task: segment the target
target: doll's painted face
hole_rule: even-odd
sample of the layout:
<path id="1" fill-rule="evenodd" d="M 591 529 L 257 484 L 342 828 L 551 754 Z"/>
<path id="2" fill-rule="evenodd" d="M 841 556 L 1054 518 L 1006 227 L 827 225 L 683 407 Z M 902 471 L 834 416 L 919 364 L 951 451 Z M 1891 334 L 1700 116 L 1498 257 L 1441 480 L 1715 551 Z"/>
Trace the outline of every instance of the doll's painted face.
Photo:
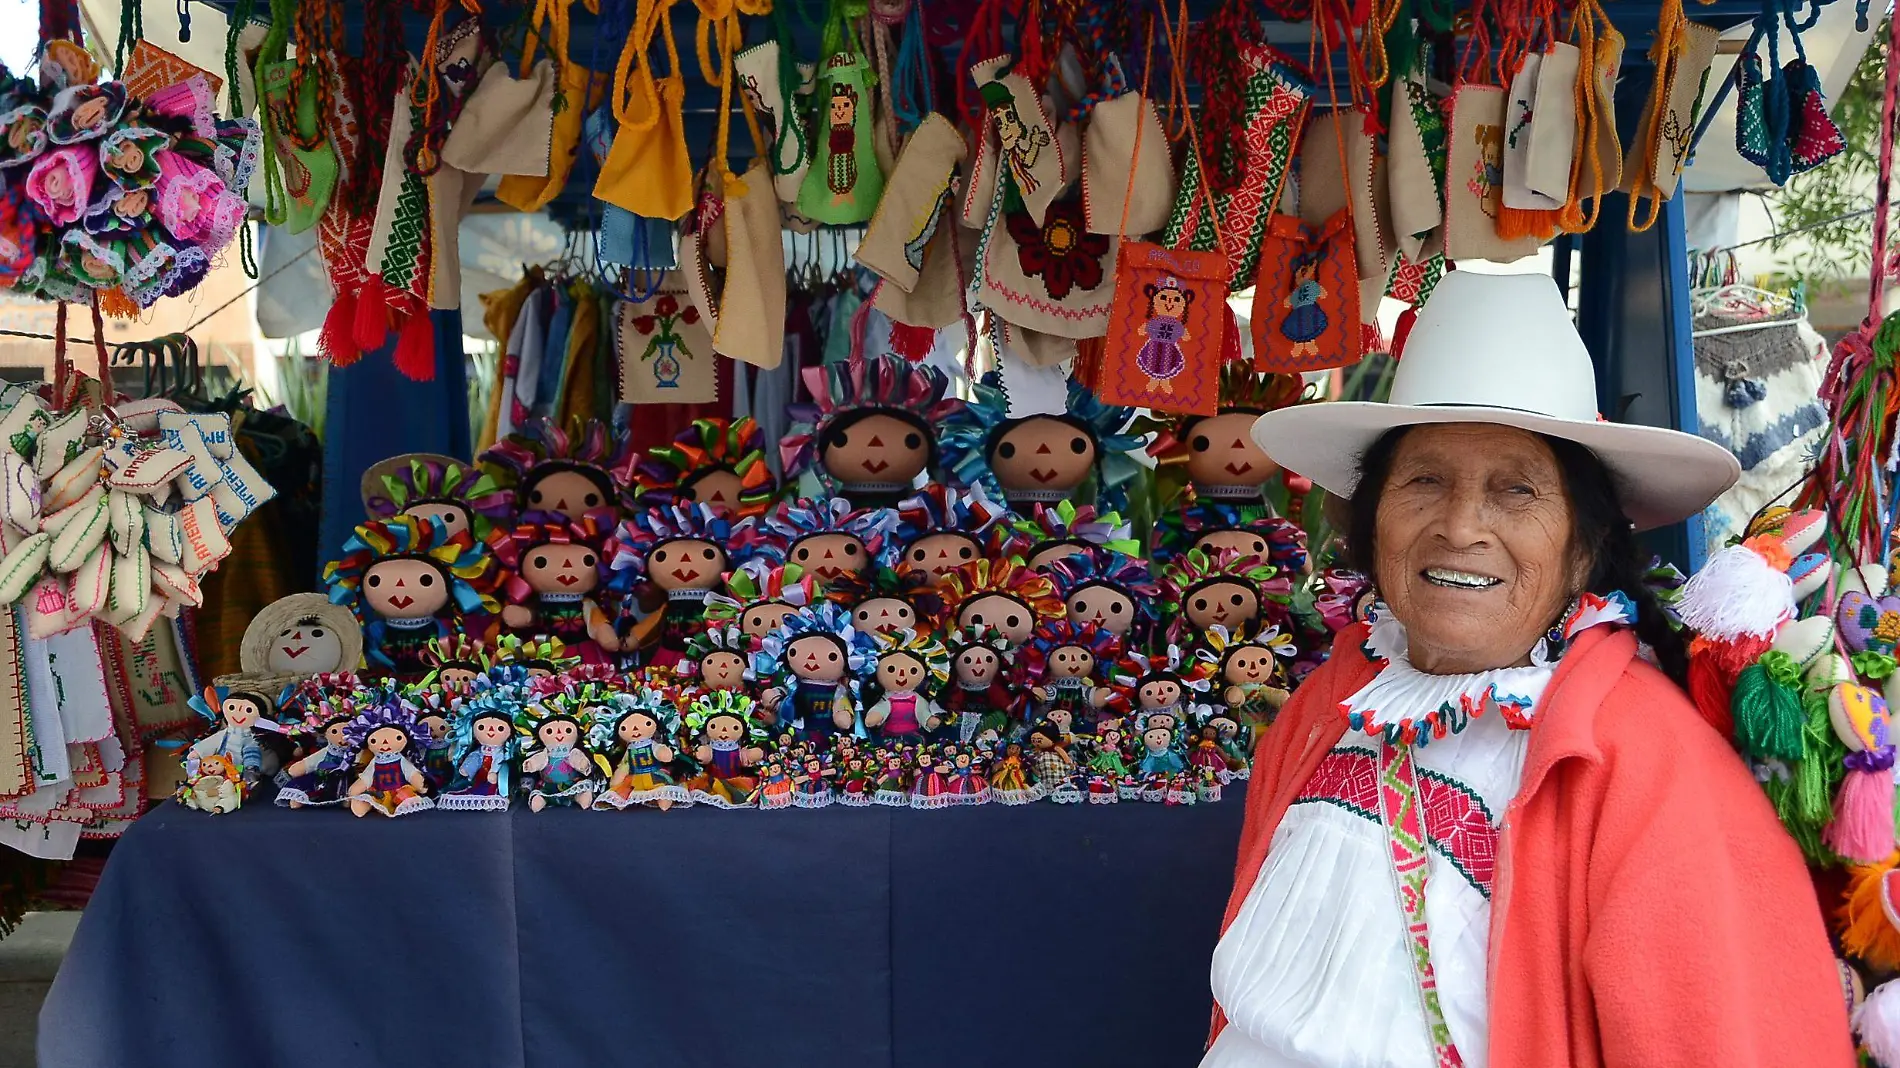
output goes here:
<path id="1" fill-rule="evenodd" d="M 887 634 L 903 629 L 915 630 L 917 626 L 916 612 L 909 603 L 897 598 L 875 597 L 861 602 L 853 611 L 851 616 L 854 629 L 863 634 Z"/>
<path id="2" fill-rule="evenodd" d="M 742 478 L 731 470 L 721 467 L 707 470 L 686 481 L 681 487 L 678 495 L 683 500 L 706 504 L 716 513 L 729 514 L 738 508 L 743 486 Z"/>
<path id="3" fill-rule="evenodd" d="M 491 717 L 477 720 L 472 726 L 472 736 L 479 745 L 496 746 L 503 744 L 512 733 L 512 728 L 509 723 L 500 719 Z"/>
<path id="4" fill-rule="evenodd" d="M 921 686 L 925 673 L 925 665 L 912 655 L 905 653 L 886 653 L 878 661 L 876 676 L 880 686 L 888 692 L 911 692 Z"/>
<path id="5" fill-rule="evenodd" d="M 578 544 L 547 544 L 537 546 L 524 555 L 520 575 L 535 592 L 545 594 L 570 594 L 591 592 L 598 584 L 597 555 L 594 549 Z"/>
<path id="6" fill-rule="evenodd" d="M 794 639 L 787 647 L 785 656 L 786 662 L 795 675 L 802 679 L 820 682 L 837 682 L 845 676 L 847 667 L 845 654 L 835 639 L 820 635 L 807 635 Z"/>
<path id="7" fill-rule="evenodd" d="M 922 429 L 907 420 L 880 412 L 874 412 L 847 425 L 826 430 L 821 450 L 821 459 L 826 471 L 842 484 L 893 483 L 909 486 L 928 465 L 929 443 Z"/>
<path id="8" fill-rule="evenodd" d="M 577 738 L 578 728 L 576 724 L 566 719 L 554 719 L 542 723 L 537 729 L 536 736 L 544 746 L 553 747 L 571 746 Z"/>
<path id="9" fill-rule="evenodd" d="M 1061 733 L 1066 735 L 1072 733 L 1074 718 L 1072 711 L 1063 707 L 1056 707 L 1049 710 L 1046 717 L 1049 722 Z"/>
<path id="10" fill-rule="evenodd" d="M 720 690 L 737 690 L 744 684 L 745 660 L 736 653 L 724 650 L 716 650 L 703 657 L 699 664 L 699 674 L 702 684 L 711 689 Z"/>
<path id="11" fill-rule="evenodd" d="M 1209 721 L 1208 728 L 1214 731 L 1217 738 L 1221 740 L 1229 740 L 1237 735 L 1239 727 L 1237 721 L 1225 716 L 1217 716 Z"/>
<path id="12" fill-rule="evenodd" d="M 1229 486 L 1255 486 L 1266 483 L 1279 469 L 1253 441 L 1250 431 L 1258 416 L 1249 412 L 1229 411 L 1197 421 L 1189 428 L 1187 470 L 1188 478 L 1195 483 Z"/>
<path id="13" fill-rule="evenodd" d="M 987 686 L 998 680 L 1001 667 L 1001 658 L 997 652 L 988 648 L 977 646 L 961 650 L 954 659 L 954 669 L 959 680 L 966 684 Z"/>
<path id="14" fill-rule="evenodd" d="M 658 732 L 658 722 L 644 712 L 633 712 L 623 717 L 619 722 L 616 733 L 621 742 L 630 744 L 655 737 Z"/>
<path id="15" fill-rule="evenodd" d="M 438 680 L 444 687 L 452 689 L 463 689 L 469 686 L 480 676 L 480 672 L 470 665 L 451 664 L 445 666 L 438 671 Z"/>
<path id="16" fill-rule="evenodd" d="M 1202 534 L 1190 546 L 1212 554 L 1222 550 L 1234 551 L 1245 557 L 1266 557 L 1269 549 L 1266 539 L 1257 533 L 1241 530 L 1217 530 Z"/>
<path id="17" fill-rule="evenodd" d="M 913 543 L 905 552 L 905 562 L 909 567 L 929 574 L 933 581 L 965 564 L 977 559 L 981 554 L 981 546 L 969 535 L 956 532 L 940 532 L 925 535 Z"/>
<path id="18" fill-rule="evenodd" d="M 745 725 L 738 717 L 729 715 L 716 715 L 707 721 L 704 728 L 705 735 L 709 742 L 718 743 L 740 742 L 745 734 Z"/>
<path id="19" fill-rule="evenodd" d="M 366 747 L 374 754 L 387 754 L 400 752 L 405 749 L 409 741 L 409 735 L 399 727 L 385 726 L 372 731 L 366 739 Z"/>
<path id="20" fill-rule="evenodd" d="M 840 533 L 821 533 L 807 536 L 794 543 L 788 557 L 813 574 L 821 584 L 846 575 L 854 575 L 860 572 L 868 561 L 868 553 L 863 542 L 853 535 Z"/>
<path id="21" fill-rule="evenodd" d="M 1223 680 L 1229 684 L 1238 685 L 1273 682 L 1274 673 L 1274 654 L 1266 647 L 1255 645 L 1244 645 L 1230 651 L 1225 660 L 1222 673 Z"/>
<path id="22" fill-rule="evenodd" d="M 1179 718 L 1171 711 L 1159 711 L 1151 714 L 1144 719 L 1144 730 L 1164 729 L 1170 731 L 1179 726 Z"/>
<path id="23" fill-rule="evenodd" d="M 1179 703 L 1183 696 L 1181 684 L 1171 679 L 1160 679 L 1143 682 L 1138 689 L 1138 700 L 1143 709 L 1153 709 L 1171 707 Z"/>
<path id="24" fill-rule="evenodd" d="M 1135 601 L 1125 593 L 1103 585 L 1088 585 L 1073 591 L 1066 600 L 1067 618 L 1073 624 L 1091 623 L 1111 634 L 1124 635 L 1133 627 L 1135 613 Z"/>
<path id="25" fill-rule="evenodd" d="M 469 514 L 466 508 L 453 502 L 437 501 L 425 501 L 409 506 L 401 513 L 424 521 L 440 519 L 450 537 L 470 530 Z"/>
<path id="26" fill-rule="evenodd" d="M 341 663 L 343 654 L 341 638 L 333 629 L 316 618 L 302 620 L 281 631 L 271 645 L 267 659 L 271 672 L 306 675 L 352 667 Z"/>
<path id="27" fill-rule="evenodd" d="M 1099 732 L 1097 747 L 1101 749 L 1110 749 L 1120 745 L 1122 733 L 1119 729 L 1107 728 Z"/>
<path id="28" fill-rule="evenodd" d="M 1039 752 L 1054 749 L 1056 742 L 1042 733 L 1037 732 L 1029 735 L 1029 743 L 1032 749 Z"/>
<path id="29" fill-rule="evenodd" d="M 1048 655 L 1049 674 L 1056 679 L 1085 677 L 1093 672 L 1096 664 L 1096 658 L 1090 650 L 1077 645 L 1063 645 L 1056 648 Z"/>
<path id="30" fill-rule="evenodd" d="M 743 612 L 740 623 L 741 629 L 746 636 L 756 638 L 762 637 L 779 627 L 796 610 L 791 606 L 775 600 L 750 607 Z"/>
<path id="31" fill-rule="evenodd" d="M 1096 458 L 1097 446 L 1086 432 L 1062 420 L 1046 416 L 1033 416 L 1011 427 L 999 437 L 990 451 L 990 463 L 1004 489 L 1037 491 L 1074 490 L 1088 477 Z"/>
<path id="32" fill-rule="evenodd" d="M 396 558 L 378 562 L 367 568 L 363 583 L 363 595 L 370 608 L 378 615 L 388 619 L 418 619 L 433 616 L 449 605 L 450 597 L 448 585 L 439 569 L 431 563 L 412 558 Z"/>
<path id="33" fill-rule="evenodd" d="M 530 481 L 525 494 L 525 510 L 554 512 L 573 520 L 581 518 L 589 511 L 602 507 L 607 503 L 600 485 L 587 475 L 572 469 L 556 469 L 538 476 L 531 472 Z"/>
<path id="34" fill-rule="evenodd" d="M 1027 559 L 1027 566 L 1034 570 L 1043 570 L 1049 565 L 1074 554 L 1088 551 L 1092 546 L 1083 542 L 1071 540 L 1058 540 L 1044 543 L 1036 547 Z"/>
<path id="35" fill-rule="evenodd" d="M 447 738 L 449 731 L 449 724 L 445 717 L 436 713 L 428 713 L 419 718 L 418 724 L 430 741 L 439 742 L 443 741 Z"/>
<path id="36" fill-rule="evenodd" d="M 1142 734 L 1143 744 L 1149 753 L 1161 753 L 1168 749 L 1171 743 L 1173 731 L 1171 727 L 1149 726 Z"/>
<path id="37" fill-rule="evenodd" d="M 264 710 L 250 697 L 241 695 L 234 695 L 226 698 L 221 702 L 220 711 L 225 721 L 233 727 L 248 727 L 257 721 L 262 715 Z"/>
<path id="38" fill-rule="evenodd" d="M 1194 629 L 1203 631 L 1214 625 L 1221 625 L 1231 633 L 1257 618 L 1259 611 L 1259 598 L 1251 588 L 1238 582 L 1214 581 L 1193 590 L 1186 599 L 1185 610 L 1187 620 Z"/>
<path id="39" fill-rule="evenodd" d="M 647 571 L 655 585 L 664 591 L 714 589 L 719 585 L 728 562 L 725 550 L 711 542 L 697 539 L 682 539 L 663 543 L 650 551 L 647 562 Z"/>
<path id="40" fill-rule="evenodd" d="M 1035 621 L 1033 612 L 1019 601 L 1001 594 L 987 594 L 975 598 L 966 603 L 958 610 L 956 622 L 959 627 L 994 628 L 1013 646 L 1019 646 L 1032 635 Z"/>
<path id="41" fill-rule="evenodd" d="M 339 720 L 325 726 L 323 730 L 323 736 L 327 744 L 332 747 L 341 748 L 347 744 L 346 720 Z"/>

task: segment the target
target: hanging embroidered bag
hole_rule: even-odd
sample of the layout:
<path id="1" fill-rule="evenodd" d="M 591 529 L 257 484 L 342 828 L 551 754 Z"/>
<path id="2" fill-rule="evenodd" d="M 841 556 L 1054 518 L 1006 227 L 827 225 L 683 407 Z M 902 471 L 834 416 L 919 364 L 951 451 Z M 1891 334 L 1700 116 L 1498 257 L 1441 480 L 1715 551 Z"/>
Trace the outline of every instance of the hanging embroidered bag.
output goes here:
<path id="1" fill-rule="evenodd" d="M 956 172 L 965 155 L 965 144 L 953 125 L 945 117 L 933 113 L 914 131 L 899 157 L 886 191 L 853 258 L 907 294 L 917 286 L 927 252 L 946 217 L 953 194 L 952 187 Z"/>
<path id="2" fill-rule="evenodd" d="M 496 199 L 523 212 L 538 212 L 562 192 L 578 158 L 583 121 L 593 106 L 601 80 L 582 64 L 569 61 L 569 10 L 574 0 L 545 0 L 536 6 L 536 24 L 532 25 L 524 47 L 519 70 L 532 71 L 539 40 L 539 18 L 547 19 L 549 56 L 556 69 L 556 88 L 550 106 L 548 166 L 545 175 L 511 174 L 503 177 L 496 190 Z"/>
<path id="3" fill-rule="evenodd" d="M 324 128 L 330 95 L 322 75 L 323 59 L 307 54 L 294 61 L 284 59 L 296 13 L 288 0 L 272 0 L 272 25 L 262 48 L 255 75 L 261 100 L 260 115 L 265 144 L 265 220 L 294 234 L 306 231 L 315 226 L 329 203 L 340 169 Z"/>
<path id="4" fill-rule="evenodd" d="M 546 177 L 552 150 L 556 74 L 553 62 L 545 58 L 534 64 L 525 77 L 516 78 L 503 63 L 493 64 L 473 90 L 444 143 L 442 157 L 447 165 L 468 173 Z"/>
<path id="5" fill-rule="evenodd" d="M 1647 230 L 1661 217 L 1663 204 L 1675 193 L 1702 110 L 1707 78 L 1721 33 L 1716 28 L 1688 22 L 1680 0 L 1666 0 L 1659 14 L 1658 28 L 1649 55 L 1657 73 L 1637 131 L 1624 162 L 1622 188 L 1629 193 L 1628 224 L 1635 231 Z"/>
<path id="6" fill-rule="evenodd" d="M 617 301 L 615 339 L 620 381 L 619 400 L 632 404 L 706 403 L 718 400 L 716 358 L 708 325 L 694 302 L 688 296 L 685 279 L 677 272 L 670 272 L 651 294 L 641 301 Z"/>
<path id="7" fill-rule="evenodd" d="M 1362 358 L 1360 288 L 1353 230 L 1347 209 L 1342 208 L 1318 226 L 1308 226 L 1295 216 L 1275 215 L 1262 247 L 1251 318 L 1255 370 L 1263 372 L 1302 372 L 1349 365 Z"/>
<path id="8" fill-rule="evenodd" d="M 825 30 L 825 57 L 819 71 L 815 96 L 818 109 L 811 134 L 815 157 L 796 198 L 798 213 L 821 223 L 838 225 L 862 223 L 873 217 L 885 183 L 873 142 L 872 77 L 853 32 L 845 22 L 841 0 L 834 0 Z"/>
<path id="9" fill-rule="evenodd" d="M 639 0 L 634 29 L 617 64 L 611 97 L 619 127 L 594 188 L 595 198 L 649 218 L 678 219 L 693 208 L 693 173 L 685 142 L 683 112 L 685 86 L 669 11 L 674 0 Z M 648 58 L 655 33 L 663 39 L 669 66 L 668 75 L 656 79 Z"/>
<path id="10" fill-rule="evenodd" d="M 1153 101 L 1140 93 L 1130 92 L 1093 104 L 1083 137 L 1082 158 L 1083 195 L 1086 224 L 1092 233 L 1109 233 L 1112 226 L 1125 225 L 1123 236 L 1142 236 L 1165 227 L 1177 192 L 1165 132 Z M 1138 156 L 1133 150 L 1137 140 L 1144 140 L 1150 151 Z"/>
<path id="11" fill-rule="evenodd" d="M 1533 236 L 1509 241 L 1499 236 L 1496 219 L 1501 207 L 1506 92 L 1499 87 L 1465 82 L 1454 93 L 1446 193 L 1446 254 L 1450 260 L 1475 259 L 1509 262 L 1535 253 L 1541 242 Z"/>

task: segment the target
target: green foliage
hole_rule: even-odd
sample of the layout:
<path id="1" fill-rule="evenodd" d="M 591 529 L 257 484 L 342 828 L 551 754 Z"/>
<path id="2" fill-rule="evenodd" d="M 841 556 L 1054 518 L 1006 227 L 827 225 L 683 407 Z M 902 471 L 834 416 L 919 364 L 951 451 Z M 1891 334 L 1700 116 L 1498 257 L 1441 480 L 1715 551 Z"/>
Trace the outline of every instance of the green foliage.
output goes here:
<path id="1" fill-rule="evenodd" d="M 1804 284 L 1813 292 L 1825 287 L 1844 288 L 1847 279 L 1862 276 L 1869 267 L 1872 237 L 1872 216 L 1868 211 L 1877 177 L 1881 107 L 1887 56 L 1888 22 L 1884 19 L 1875 31 L 1874 39 L 1830 111 L 1846 142 L 1845 152 L 1818 168 L 1793 177 L 1779 193 L 1766 198 L 1779 236 L 1768 243 L 1777 254 L 1792 251 L 1781 265 L 1788 280 Z"/>

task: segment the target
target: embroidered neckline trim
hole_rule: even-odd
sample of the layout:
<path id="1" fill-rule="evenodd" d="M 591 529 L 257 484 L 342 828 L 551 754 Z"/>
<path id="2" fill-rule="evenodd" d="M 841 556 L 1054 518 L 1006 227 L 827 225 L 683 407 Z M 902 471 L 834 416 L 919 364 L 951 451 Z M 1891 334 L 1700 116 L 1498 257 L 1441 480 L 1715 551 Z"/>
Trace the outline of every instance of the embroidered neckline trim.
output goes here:
<path id="1" fill-rule="evenodd" d="M 436 624 L 436 617 L 432 616 L 410 618 L 400 618 L 384 617 L 382 621 L 385 626 L 400 630 L 419 630 Z"/>

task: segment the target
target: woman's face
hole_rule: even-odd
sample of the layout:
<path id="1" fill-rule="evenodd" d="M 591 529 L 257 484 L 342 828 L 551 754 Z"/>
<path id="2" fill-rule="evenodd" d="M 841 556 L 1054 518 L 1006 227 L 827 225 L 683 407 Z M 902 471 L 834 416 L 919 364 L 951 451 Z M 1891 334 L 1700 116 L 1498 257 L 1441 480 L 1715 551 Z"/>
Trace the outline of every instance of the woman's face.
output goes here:
<path id="1" fill-rule="evenodd" d="M 1468 673 L 1525 663 L 1537 638 L 1555 622 L 1573 593 L 1583 587 L 1589 565 L 1583 546 L 1572 545 L 1573 514 L 1557 459 L 1547 445 L 1531 433 L 1514 428 L 1474 424 L 1425 425 L 1407 432 L 1396 448 L 1377 512 L 1375 576 L 1380 593 L 1407 631 L 1411 659 L 1422 670 L 1434 673 Z"/>

